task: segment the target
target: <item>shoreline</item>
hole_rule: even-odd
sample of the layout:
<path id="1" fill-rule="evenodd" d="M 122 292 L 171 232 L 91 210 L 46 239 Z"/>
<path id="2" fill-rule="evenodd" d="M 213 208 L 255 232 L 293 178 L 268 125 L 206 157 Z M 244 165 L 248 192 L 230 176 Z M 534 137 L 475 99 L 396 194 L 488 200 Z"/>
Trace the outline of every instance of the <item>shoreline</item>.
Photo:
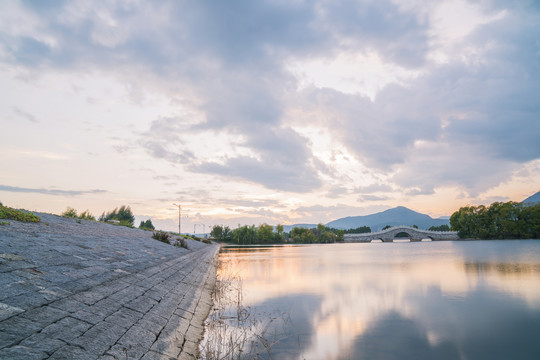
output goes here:
<path id="1" fill-rule="evenodd" d="M 159 359 L 169 357 L 194 360 L 198 355 L 198 345 L 204 333 L 204 323 L 213 305 L 211 296 L 216 279 L 216 270 L 219 245 L 187 240 L 189 250 L 162 243 L 151 238 L 153 232 L 85 220 L 79 221 L 49 214 L 34 213 L 42 218 L 40 223 L 23 223 L 11 220 L 0 226 L 0 285 L 3 291 L 0 295 L 0 358 L 22 359 L 26 358 L 75 359 Z"/>

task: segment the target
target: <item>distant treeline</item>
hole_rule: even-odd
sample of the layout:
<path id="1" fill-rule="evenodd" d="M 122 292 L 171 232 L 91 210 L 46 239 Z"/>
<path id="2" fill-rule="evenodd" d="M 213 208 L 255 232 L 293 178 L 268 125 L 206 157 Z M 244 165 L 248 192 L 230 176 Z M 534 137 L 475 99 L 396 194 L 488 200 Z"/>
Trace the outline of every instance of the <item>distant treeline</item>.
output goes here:
<path id="1" fill-rule="evenodd" d="M 284 232 L 282 224 L 275 227 L 267 224 L 262 224 L 257 227 L 254 225 L 249 226 L 247 225 L 241 226 L 236 229 L 232 230 L 227 226 L 216 225 L 212 228 L 211 235 L 214 239 L 225 242 L 230 242 L 243 245 L 256 244 L 277 244 L 286 242 L 301 243 L 330 243 L 343 241 L 344 234 L 349 233 L 362 233 L 371 232 L 370 227 L 364 226 L 355 229 L 343 230 L 327 227 L 321 223 L 317 227 L 311 229 L 296 227 L 292 229 L 290 233 Z"/>
<path id="2" fill-rule="evenodd" d="M 427 230 L 433 231 L 437 231 L 441 232 L 450 231 L 450 227 L 448 225 L 444 224 L 442 225 L 436 226 L 432 226 Z"/>
<path id="3" fill-rule="evenodd" d="M 359 227 L 356 227 L 358 228 L 344 230 L 344 234 L 352 234 L 369 233 L 371 232 L 371 228 L 368 226 L 363 226 Z M 329 228 L 331 231 L 336 232 L 339 230 L 333 228 Z"/>
<path id="4" fill-rule="evenodd" d="M 525 205 L 521 203 L 513 202 L 496 202 L 487 207 L 483 205 L 462 207 L 450 217 L 451 230 L 458 231 L 458 235 L 462 238 L 489 239 L 517 239 L 540 238 L 540 203 L 533 205 Z"/>

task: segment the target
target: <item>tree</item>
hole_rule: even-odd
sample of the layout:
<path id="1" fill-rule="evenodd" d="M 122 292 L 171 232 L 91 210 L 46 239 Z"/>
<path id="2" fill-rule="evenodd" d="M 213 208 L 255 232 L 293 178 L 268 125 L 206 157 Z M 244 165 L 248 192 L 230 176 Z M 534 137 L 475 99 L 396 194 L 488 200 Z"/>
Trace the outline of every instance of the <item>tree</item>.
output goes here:
<path id="1" fill-rule="evenodd" d="M 540 204 L 529 206 L 514 202 L 494 202 L 488 207 L 482 205 L 462 207 L 458 211 L 454 212 L 450 218 L 450 223 L 452 230 L 457 231 L 460 237 L 465 237 L 481 239 L 505 239 L 536 238 L 540 237 Z"/>
<path id="2" fill-rule="evenodd" d="M 77 218 L 77 212 L 74 208 L 68 207 L 67 208 L 61 215 L 64 217 L 73 218 Z"/>
<path id="3" fill-rule="evenodd" d="M 347 234 L 356 234 L 365 233 L 369 233 L 371 232 L 371 228 L 367 226 L 362 226 L 357 228 L 345 230 L 344 233 Z"/>
<path id="4" fill-rule="evenodd" d="M 277 236 L 280 241 L 283 241 L 284 237 L 284 229 L 283 225 L 279 224 L 277 226 L 276 224 L 275 231 Z"/>
<path id="5" fill-rule="evenodd" d="M 450 231 L 450 227 L 448 225 L 444 224 L 443 225 L 437 226 L 432 226 L 427 230 L 434 231 Z"/>
<path id="6" fill-rule="evenodd" d="M 134 222 L 135 218 L 132 212 L 130 207 L 124 205 L 119 208 L 115 208 L 112 212 L 104 213 L 100 216 L 99 221 L 108 222 L 106 221 L 115 220 L 119 221 L 120 225 L 128 226 L 129 227 L 133 227 Z"/>
<path id="7" fill-rule="evenodd" d="M 391 226 L 390 225 L 386 225 L 386 226 L 381 229 L 384 230 L 391 228 Z"/>
<path id="8" fill-rule="evenodd" d="M 324 225 L 320 224 L 315 229 L 297 228 L 293 228 L 290 235 L 294 242 L 299 243 L 329 243 L 339 241 L 343 241 L 344 231 L 330 228 L 326 228 Z"/>
<path id="9" fill-rule="evenodd" d="M 210 234 L 214 239 L 221 241 L 227 242 L 232 240 L 232 236 L 233 234 L 229 227 L 229 226 L 214 225 Z"/>
<path id="10" fill-rule="evenodd" d="M 87 210 L 83 212 L 79 215 L 80 220 L 81 219 L 90 220 L 95 221 L 95 217 L 88 211 L 90 210 Z"/>
<path id="11" fill-rule="evenodd" d="M 211 237 L 212 237 L 215 239 L 219 240 L 222 238 L 223 232 L 223 227 L 219 225 L 214 225 L 210 233 Z"/>
<path id="12" fill-rule="evenodd" d="M 149 219 L 145 221 L 141 221 L 139 228 L 145 230 L 155 230 L 155 228 L 153 224 L 152 223 L 151 219 Z"/>
<path id="13" fill-rule="evenodd" d="M 69 207 L 67 207 L 66 211 L 65 211 L 61 214 L 63 217 L 74 218 L 89 220 L 95 221 L 95 217 L 87 210 L 83 212 L 79 215 L 77 215 L 77 211 L 73 208 Z"/>
<path id="14" fill-rule="evenodd" d="M 272 226 L 265 223 L 264 223 L 260 225 L 259 225 L 257 234 L 259 242 L 264 244 L 265 243 L 274 243 L 273 228 Z"/>
<path id="15" fill-rule="evenodd" d="M 248 226 L 240 226 L 232 231 L 232 239 L 235 243 L 244 245 L 253 244 L 257 243 L 257 238 L 258 231 L 255 225 Z"/>

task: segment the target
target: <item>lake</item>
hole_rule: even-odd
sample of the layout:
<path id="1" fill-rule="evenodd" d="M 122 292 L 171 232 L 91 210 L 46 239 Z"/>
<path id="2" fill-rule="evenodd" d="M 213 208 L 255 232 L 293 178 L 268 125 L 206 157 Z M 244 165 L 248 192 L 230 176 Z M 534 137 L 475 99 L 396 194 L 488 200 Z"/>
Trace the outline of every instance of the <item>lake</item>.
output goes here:
<path id="1" fill-rule="evenodd" d="M 243 348 L 243 358 L 308 359 L 540 359 L 540 240 L 503 240 L 499 241 L 471 241 L 367 243 L 255 247 L 222 247 L 219 257 L 221 264 L 217 277 L 229 280 L 227 290 L 221 296 L 235 299 L 222 307 L 218 326 L 208 326 L 204 344 L 210 338 L 224 346 Z"/>

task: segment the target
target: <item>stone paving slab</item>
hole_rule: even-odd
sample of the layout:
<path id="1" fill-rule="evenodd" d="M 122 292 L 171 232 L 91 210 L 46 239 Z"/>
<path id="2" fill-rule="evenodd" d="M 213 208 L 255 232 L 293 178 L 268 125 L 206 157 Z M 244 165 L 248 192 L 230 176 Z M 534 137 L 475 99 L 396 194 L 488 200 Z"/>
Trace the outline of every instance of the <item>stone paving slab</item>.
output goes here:
<path id="1" fill-rule="evenodd" d="M 195 359 L 203 329 L 203 323 L 211 307 L 211 294 L 215 281 L 218 246 L 188 240 L 189 250 L 162 243 L 151 238 L 152 232 L 84 220 L 80 222 L 48 214 L 37 214 L 43 220 L 38 224 L 12 221 L 0 228 L 0 359 Z"/>

